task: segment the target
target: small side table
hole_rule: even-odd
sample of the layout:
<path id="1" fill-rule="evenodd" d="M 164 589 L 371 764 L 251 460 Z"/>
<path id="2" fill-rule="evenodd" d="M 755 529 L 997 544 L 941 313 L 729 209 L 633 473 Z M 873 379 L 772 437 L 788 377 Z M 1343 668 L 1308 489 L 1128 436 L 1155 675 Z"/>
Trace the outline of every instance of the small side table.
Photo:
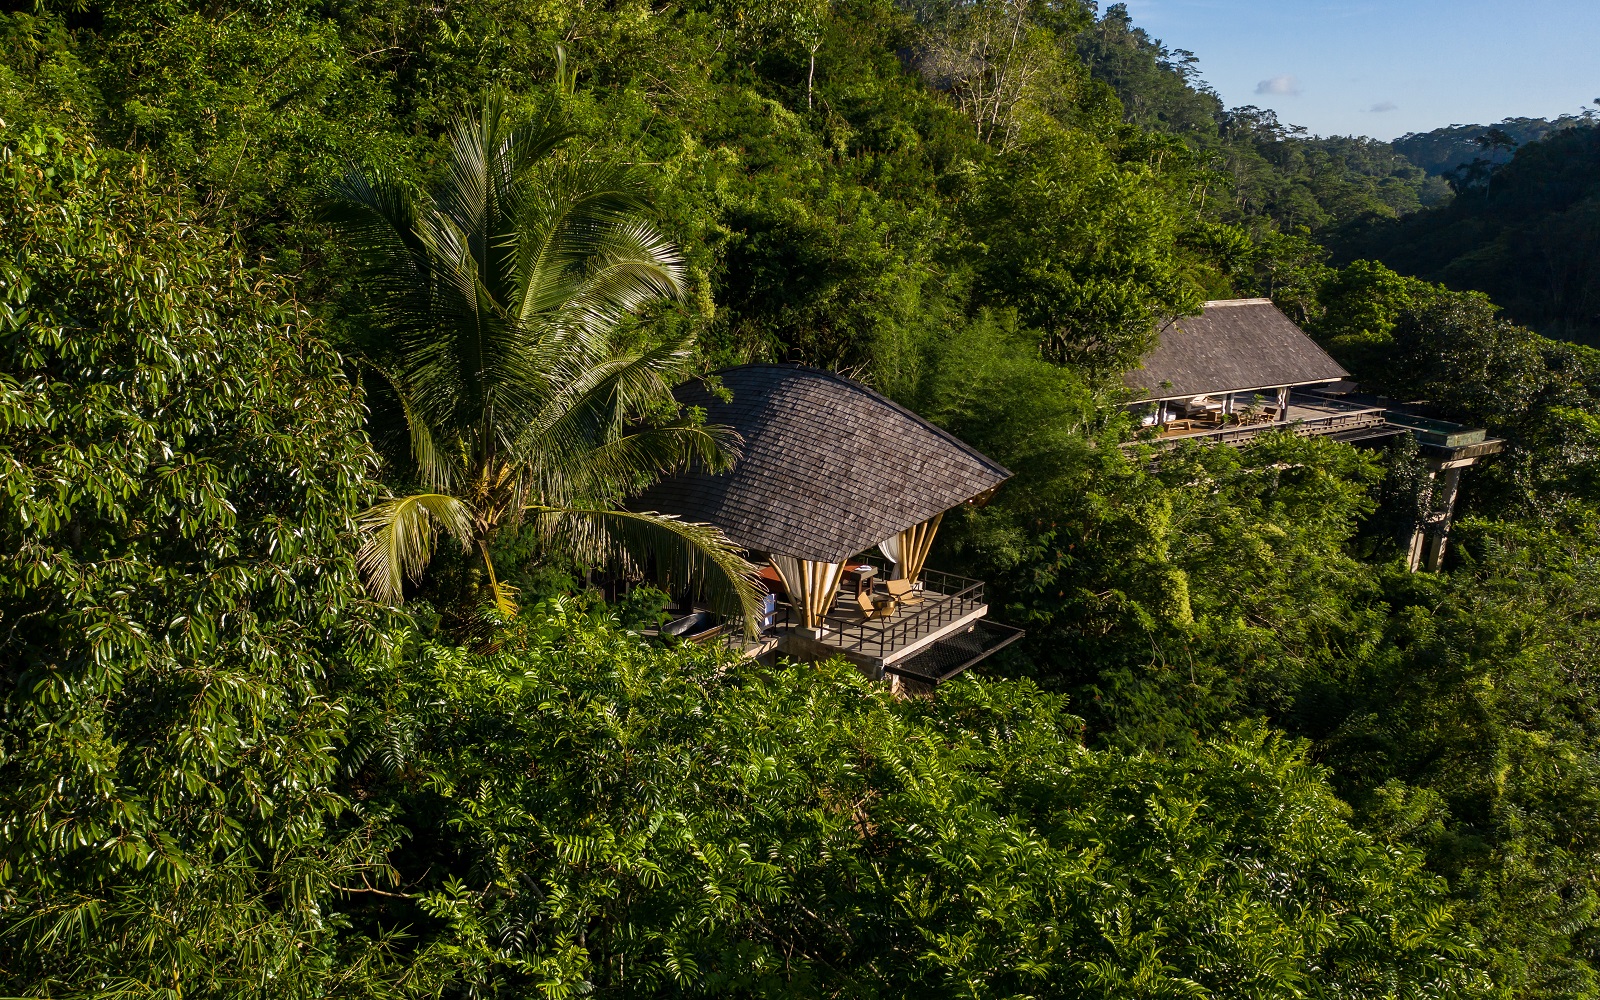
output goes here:
<path id="1" fill-rule="evenodd" d="M 868 563 L 863 563 L 847 567 L 845 572 L 847 576 L 853 577 L 857 595 L 871 595 L 872 583 L 876 573 L 876 567 Z"/>

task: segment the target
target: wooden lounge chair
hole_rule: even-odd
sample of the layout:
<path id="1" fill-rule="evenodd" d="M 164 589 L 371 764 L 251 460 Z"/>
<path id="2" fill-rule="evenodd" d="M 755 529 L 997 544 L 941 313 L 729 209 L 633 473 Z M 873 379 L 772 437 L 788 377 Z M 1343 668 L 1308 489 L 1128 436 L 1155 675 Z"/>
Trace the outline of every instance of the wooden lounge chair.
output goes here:
<path id="1" fill-rule="evenodd" d="M 885 584 L 890 596 L 903 605 L 911 605 L 922 603 L 924 598 L 915 591 L 912 581 L 901 579 L 887 580 Z"/>
<path id="2" fill-rule="evenodd" d="M 870 593 L 857 593 L 856 598 L 858 606 L 865 618 L 869 620 L 890 618 L 897 609 L 898 603 L 893 599 L 874 599 Z"/>

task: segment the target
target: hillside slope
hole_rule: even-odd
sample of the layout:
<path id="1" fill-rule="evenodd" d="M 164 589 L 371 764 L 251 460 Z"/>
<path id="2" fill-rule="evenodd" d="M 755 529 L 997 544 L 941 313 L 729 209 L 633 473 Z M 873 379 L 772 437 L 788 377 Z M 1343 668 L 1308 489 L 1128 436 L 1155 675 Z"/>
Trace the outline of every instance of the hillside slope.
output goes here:
<path id="1" fill-rule="evenodd" d="M 1465 190 L 1448 206 L 1395 219 L 1368 218 L 1344 227 L 1328 239 L 1338 260 L 1377 259 L 1395 270 L 1459 288 L 1486 292 L 1514 320 L 1552 337 L 1590 344 L 1600 343 L 1600 126 L 1584 125 L 1555 132 L 1518 150 L 1513 160 Z"/>

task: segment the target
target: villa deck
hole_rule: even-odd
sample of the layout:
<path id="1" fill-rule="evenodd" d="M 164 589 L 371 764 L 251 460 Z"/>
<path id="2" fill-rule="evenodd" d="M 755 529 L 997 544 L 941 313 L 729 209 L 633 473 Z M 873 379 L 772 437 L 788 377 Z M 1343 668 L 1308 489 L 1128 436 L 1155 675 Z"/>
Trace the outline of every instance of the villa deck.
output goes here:
<path id="1" fill-rule="evenodd" d="M 870 618 L 846 606 L 853 601 L 853 593 L 844 588 L 826 616 L 820 634 L 812 635 L 795 628 L 796 615 L 789 603 L 779 600 L 763 633 L 751 641 L 724 633 L 721 640 L 738 646 L 751 658 L 773 651 L 803 658 L 841 656 L 855 663 L 876 680 L 889 673 L 932 685 L 953 677 L 991 653 L 1023 636 L 1023 631 L 984 620 L 988 611 L 983 582 L 933 570 L 923 571 L 917 603 L 906 603 L 889 618 Z M 881 583 L 876 594 L 883 596 Z"/>
<path id="2" fill-rule="evenodd" d="M 983 583 L 951 574 L 928 570 L 922 574 L 921 590 L 917 592 L 918 603 L 905 604 L 889 618 L 868 619 L 862 613 L 843 607 L 844 599 L 838 600 L 824 620 L 825 633 L 815 640 L 832 649 L 884 665 L 908 657 L 945 636 L 960 632 L 987 613 Z"/>
<path id="3" fill-rule="evenodd" d="M 1291 396 L 1284 420 L 1262 419 L 1247 423 L 1250 418 L 1238 413 L 1223 417 L 1174 421 L 1157 428 L 1150 428 L 1141 439 L 1163 447 L 1174 447 L 1185 441 L 1243 446 L 1264 433 L 1285 430 L 1302 437 L 1335 436 L 1345 441 L 1388 433 L 1385 408 L 1345 402 L 1311 394 L 1296 393 Z"/>

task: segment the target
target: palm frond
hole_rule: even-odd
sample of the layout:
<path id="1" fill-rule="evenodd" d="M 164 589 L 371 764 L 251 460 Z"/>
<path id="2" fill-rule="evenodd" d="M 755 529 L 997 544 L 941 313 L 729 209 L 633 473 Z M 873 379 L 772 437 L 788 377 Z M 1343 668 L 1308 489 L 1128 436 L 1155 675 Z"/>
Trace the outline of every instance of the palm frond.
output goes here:
<path id="1" fill-rule="evenodd" d="M 518 456 L 531 447 L 548 450 L 556 465 L 567 455 L 576 454 L 624 432 L 628 420 L 636 417 L 652 406 L 672 402 L 671 388 L 686 374 L 693 357 L 688 336 L 666 340 L 645 351 L 633 354 L 621 354 L 561 372 L 564 378 L 545 401 L 544 407 L 518 440 Z"/>
<path id="2" fill-rule="evenodd" d="M 408 431 L 412 457 L 420 480 L 430 491 L 441 492 L 450 489 L 457 477 L 448 456 L 442 450 L 426 416 L 415 404 L 411 390 L 402 377 L 386 367 L 375 366 L 388 383 L 398 400 Z"/>
<path id="3" fill-rule="evenodd" d="M 535 187 L 525 182 L 528 171 L 547 159 L 569 141 L 579 135 L 578 131 L 564 122 L 551 110 L 539 119 L 513 130 L 505 155 L 510 169 L 515 195 L 506 200 L 507 213 L 514 219 L 520 220 L 527 199 Z"/>
<path id="4" fill-rule="evenodd" d="M 385 323 L 396 332 L 432 323 L 430 255 L 418 208 L 407 185 L 381 170 L 365 171 L 353 165 L 330 186 L 329 198 L 322 207 L 322 217 L 342 235 L 359 265 L 361 277 Z"/>
<path id="5" fill-rule="evenodd" d="M 746 635 L 755 635 L 762 611 L 757 569 L 740 554 L 742 550 L 715 526 L 680 521 L 676 516 L 644 512 L 537 505 L 528 507 L 528 514 L 559 520 L 558 531 L 574 541 L 578 557 L 598 562 L 621 560 L 628 569 L 653 569 L 653 576 L 667 587 L 684 586 L 698 588 L 717 612 L 742 618 Z"/>
<path id="6" fill-rule="evenodd" d="M 484 539 L 504 517 L 515 517 L 531 497 L 548 506 L 529 509 L 565 526 L 581 556 L 615 558 L 633 566 L 652 565 L 668 580 L 700 581 L 730 614 L 754 615 L 753 570 L 719 530 L 666 517 L 601 509 L 603 504 L 664 473 L 695 467 L 725 468 L 738 441 L 726 429 L 677 423 L 638 428 L 640 419 L 671 403 L 671 389 L 692 361 L 692 338 L 672 339 L 636 354 L 619 353 L 614 335 L 618 321 L 650 303 L 683 295 L 684 260 L 672 243 L 641 219 L 649 206 L 638 179 L 626 167 L 552 155 L 574 134 L 554 114 L 513 129 L 503 94 L 491 93 L 476 114 L 451 124 L 446 175 L 425 203 L 384 170 L 352 170 L 334 184 L 328 213 L 361 259 L 365 286 L 373 292 L 388 339 L 369 355 L 394 388 L 425 493 L 384 502 L 364 514 L 360 566 L 374 594 L 391 602 L 427 566 L 440 532 L 481 549 L 501 611 L 514 611 L 509 590 L 496 580 Z"/>
<path id="7" fill-rule="evenodd" d="M 485 302 L 468 236 L 435 209 L 420 209 L 403 183 L 380 170 L 362 171 L 353 168 L 333 184 L 324 216 L 341 232 L 361 263 L 362 279 L 378 311 L 387 340 L 369 350 L 369 360 L 380 361 L 407 382 L 412 412 L 424 412 L 436 429 L 460 424 L 462 411 L 480 407 L 486 394 L 476 383 L 482 368 Z"/>
<path id="8" fill-rule="evenodd" d="M 633 255 L 641 265 L 654 265 L 659 272 L 650 279 L 669 295 L 681 294 L 682 266 L 676 250 L 638 221 L 648 207 L 639 184 L 630 170 L 609 164 L 570 164 L 545 176 L 537 194 L 523 204 L 519 230 L 523 234 L 517 268 L 523 290 L 517 313 L 527 322 L 538 316 L 554 317 L 570 310 L 575 299 L 581 297 L 599 258 L 618 261 L 628 258 L 627 247 L 636 246 Z"/>
<path id="9" fill-rule="evenodd" d="M 635 221 L 594 234 L 588 272 L 582 283 L 572 292 L 562 311 L 581 318 L 581 322 L 597 331 L 610 329 L 620 318 L 654 301 L 679 298 L 683 295 L 685 266 L 681 253 L 674 244 L 647 224 Z"/>
<path id="10" fill-rule="evenodd" d="M 605 443 L 590 451 L 563 471 L 570 478 L 572 494 L 605 496 L 617 493 L 632 493 L 653 483 L 663 476 L 694 470 L 721 472 L 730 468 L 739 456 L 742 440 L 732 428 L 720 425 L 675 425 L 644 428 Z"/>
<path id="11" fill-rule="evenodd" d="M 360 518 L 360 527 L 368 537 L 357 555 L 358 566 L 369 588 L 379 600 L 392 604 L 402 602 L 404 578 L 418 579 L 430 560 L 441 528 L 469 551 L 477 535 L 475 520 L 466 504 L 454 497 L 438 493 L 423 493 L 392 499 L 369 508 Z"/>
<path id="12" fill-rule="evenodd" d="M 439 321 L 432 336 L 409 345 L 410 375 L 435 422 L 473 432 L 489 444 L 498 438 L 490 429 L 495 423 L 517 424 L 538 396 L 539 370 L 526 358 L 529 330 L 517 321 L 510 307 L 520 302 L 521 290 L 516 262 L 522 239 L 518 229 L 521 203 L 529 196 L 528 170 L 574 134 L 552 116 L 521 129 L 508 126 L 504 95 L 492 91 L 476 116 L 457 119 L 450 129 L 451 158 L 446 180 L 435 189 L 432 206 L 417 226 L 432 267 L 432 310 Z"/>

